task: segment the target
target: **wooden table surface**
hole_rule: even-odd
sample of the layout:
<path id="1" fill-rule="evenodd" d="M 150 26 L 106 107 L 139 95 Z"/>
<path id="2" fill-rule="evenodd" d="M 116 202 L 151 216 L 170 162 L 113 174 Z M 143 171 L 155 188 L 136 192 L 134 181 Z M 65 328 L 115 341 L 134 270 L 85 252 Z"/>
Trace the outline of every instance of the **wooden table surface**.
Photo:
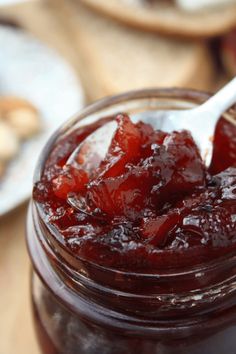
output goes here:
<path id="1" fill-rule="evenodd" d="M 27 205 L 25 204 L 0 219 L 0 354 L 39 354 L 39 351 L 34 333 L 31 315 L 29 282 L 30 274 L 30 263 L 25 244 L 25 224 Z M 46 2 L 35 0 L 31 2 L 6 8 L 0 6 L 0 17 L 11 17 L 19 22 L 37 37 L 44 41 L 55 48 L 72 64 L 76 66 L 75 56 L 73 50 L 68 43 L 63 32 L 58 24 Z"/>
<path id="2" fill-rule="evenodd" d="M 1 291 L 0 298 L 0 354 L 39 354 L 39 352 L 34 334 L 32 320 L 30 310 L 30 296 L 29 285 L 30 263 L 27 253 L 25 243 L 25 218 L 27 207 L 23 205 L 0 220 L 0 287 Z"/>

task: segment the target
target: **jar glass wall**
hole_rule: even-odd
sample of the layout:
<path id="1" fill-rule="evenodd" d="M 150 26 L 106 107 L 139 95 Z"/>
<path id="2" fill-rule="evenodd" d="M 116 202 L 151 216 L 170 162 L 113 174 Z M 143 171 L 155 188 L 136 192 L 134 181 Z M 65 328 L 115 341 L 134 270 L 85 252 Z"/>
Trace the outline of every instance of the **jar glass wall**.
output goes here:
<path id="1" fill-rule="evenodd" d="M 220 258 L 216 261 L 184 269 L 170 269 L 151 274 L 143 274 L 132 272 L 124 272 L 105 268 L 81 259 L 70 252 L 61 241 L 61 237 L 47 221 L 40 206 L 32 200 L 29 210 L 27 230 L 28 247 L 34 268 L 32 280 L 32 299 L 36 329 L 42 353 L 67 354 L 129 354 L 137 353 L 144 354 L 149 352 L 160 354 L 223 354 L 235 354 L 236 339 L 234 335 L 236 328 L 236 255 L 232 254 Z M 125 111 L 130 114 L 139 114 L 143 112 L 166 109 L 191 108 L 203 102 L 208 96 L 203 93 L 186 90 L 157 90 L 153 89 L 129 93 L 99 101 L 88 107 L 54 134 L 43 151 L 35 176 L 35 181 L 39 180 L 49 155 L 59 140 L 79 127 L 95 122 L 101 118 Z M 226 115 L 226 119 L 234 119 L 235 111 L 229 111 Z"/>

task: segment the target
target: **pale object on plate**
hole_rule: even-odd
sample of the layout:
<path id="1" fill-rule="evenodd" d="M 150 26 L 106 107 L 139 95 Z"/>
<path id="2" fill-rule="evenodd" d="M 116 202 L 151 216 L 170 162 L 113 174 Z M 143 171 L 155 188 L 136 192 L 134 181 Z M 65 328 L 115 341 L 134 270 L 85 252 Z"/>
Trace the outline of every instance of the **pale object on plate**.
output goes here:
<path id="1" fill-rule="evenodd" d="M 195 11 L 209 8 L 213 8 L 218 6 L 232 4 L 232 3 L 236 3 L 236 0 L 176 0 L 177 5 L 181 8 L 187 11 Z"/>
<path id="2" fill-rule="evenodd" d="M 4 117 L 6 117 L 8 113 L 14 110 L 22 108 L 30 109 L 32 111 L 37 112 L 37 110 L 33 104 L 28 100 L 25 99 L 21 97 L 11 96 L 3 94 L 5 95 L 1 96 L 0 97 L 0 114 L 4 120 Z"/>
<path id="3" fill-rule="evenodd" d="M 18 138 L 13 129 L 10 128 L 8 124 L 3 121 L 0 121 L 0 161 L 5 162 L 10 160 L 14 157 L 16 156 L 19 151 L 19 142 Z"/>
<path id="4" fill-rule="evenodd" d="M 30 109 L 24 108 L 21 108 L 10 111 L 7 116 L 7 121 L 20 139 L 26 139 L 31 137 L 37 133 L 41 130 L 41 123 L 38 113 Z"/>

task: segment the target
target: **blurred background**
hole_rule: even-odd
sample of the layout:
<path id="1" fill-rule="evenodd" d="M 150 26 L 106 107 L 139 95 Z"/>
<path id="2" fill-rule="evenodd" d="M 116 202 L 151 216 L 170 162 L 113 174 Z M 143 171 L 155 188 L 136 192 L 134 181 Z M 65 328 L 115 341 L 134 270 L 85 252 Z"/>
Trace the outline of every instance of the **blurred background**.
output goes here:
<path id="1" fill-rule="evenodd" d="M 0 0 L 0 256 L 0 354 L 39 354 L 32 324 L 29 293 L 30 265 L 24 239 L 24 232 L 28 201 L 31 193 L 33 173 L 39 153 L 49 136 L 57 127 L 87 104 L 102 97 L 130 90 L 151 87 L 184 87 L 213 92 L 236 74 L 236 0 L 195 0 L 66 0 Z"/>

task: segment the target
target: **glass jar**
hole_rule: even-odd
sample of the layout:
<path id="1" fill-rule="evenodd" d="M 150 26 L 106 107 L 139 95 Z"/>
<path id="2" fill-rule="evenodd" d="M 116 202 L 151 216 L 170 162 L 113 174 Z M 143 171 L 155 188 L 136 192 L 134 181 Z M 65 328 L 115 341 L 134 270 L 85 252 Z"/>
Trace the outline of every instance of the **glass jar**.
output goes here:
<path id="1" fill-rule="evenodd" d="M 47 221 L 40 206 L 32 200 L 29 209 L 27 227 L 27 242 L 34 269 L 32 279 L 32 301 L 36 332 L 42 353 L 47 354 L 174 354 L 235 354 L 236 342 L 236 254 L 223 256 L 215 261 L 184 269 L 170 269 L 151 274 L 125 272 L 105 268 L 77 257 L 64 246 L 59 234 Z M 193 107 L 204 101 L 209 95 L 191 90 L 169 89 L 165 90 L 151 89 L 127 93 L 99 101 L 86 108 L 75 118 L 69 121 L 54 134 L 43 151 L 35 175 L 35 182 L 39 180 L 48 157 L 57 141 L 75 129 L 109 115 L 123 111 L 131 114 L 162 109 L 184 109 Z M 224 117 L 232 120 L 236 112 L 231 109 Z"/>

